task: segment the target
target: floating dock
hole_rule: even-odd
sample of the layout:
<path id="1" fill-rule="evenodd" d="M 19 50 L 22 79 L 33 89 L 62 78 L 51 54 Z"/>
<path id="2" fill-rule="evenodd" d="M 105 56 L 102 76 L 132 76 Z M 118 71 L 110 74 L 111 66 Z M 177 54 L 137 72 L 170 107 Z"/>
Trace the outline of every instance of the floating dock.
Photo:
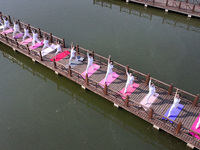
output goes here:
<path id="1" fill-rule="evenodd" d="M 145 106 L 144 101 L 149 91 L 148 85 L 150 78 L 150 74 L 144 74 L 114 61 L 113 75 L 105 85 L 103 81 L 104 80 L 107 68 L 108 59 L 95 53 L 81 47 L 77 43 L 76 48 L 76 55 L 85 60 L 81 61 L 73 60 L 71 66 L 68 66 L 69 58 L 70 44 L 66 44 L 64 39 L 59 38 L 49 33 L 45 32 L 26 23 L 20 22 L 20 26 L 21 32 L 27 26 L 32 37 L 31 29 L 33 29 L 38 31 L 39 40 L 42 41 L 44 36 L 49 37 L 49 43 L 56 45 L 56 42 L 60 41 L 63 48 L 63 52 L 57 55 L 55 60 L 55 51 L 45 49 L 46 53 L 42 52 L 42 46 L 31 48 L 32 43 L 30 39 L 26 39 L 26 43 L 22 43 L 22 36 L 17 36 L 16 38 L 12 38 L 12 30 L 3 33 L 1 28 L 0 41 L 11 48 L 15 51 L 25 55 L 34 61 L 43 65 L 55 72 L 57 75 L 61 75 L 79 84 L 83 89 L 87 89 L 103 97 L 113 103 L 114 106 L 118 108 L 122 108 L 135 115 L 152 124 L 154 128 L 159 130 L 161 129 L 185 142 L 189 147 L 193 148 L 195 147 L 200 149 L 200 129 L 193 129 L 198 120 L 200 111 L 200 106 L 198 103 L 200 94 L 194 95 L 182 90 L 178 89 L 181 96 L 180 105 L 171 117 L 167 118 L 166 114 L 173 103 L 174 95 L 177 89 L 173 84 L 167 84 L 152 77 L 152 81 L 156 86 L 156 94 L 150 98 L 149 103 Z M 133 86 L 133 88 L 129 87 L 126 94 L 123 93 L 127 78 L 126 73 L 126 69 L 134 75 L 135 79 Z M 87 64 L 87 52 L 91 53 L 94 58 L 95 70 L 89 69 L 88 74 L 84 74 Z M 10 16 L 6 16 L 9 20 L 11 27 L 14 27 Z"/>
<path id="2" fill-rule="evenodd" d="M 187 15 L 187 17 L 191 18 L 192 16 L 196 17 L 200 17 L 200 2 L 196 0 L 183 0 L 185 1 L 177 0 L 126 0 L 126 4 L 127 3 L 131 2 L 139 4 L 144 5 L 144 7 L 148 7 L 148 6 L 157 8 L 162 9 L 166 12 L 170 12 L 169 11 L 182 14 Z M 93 0 L 97 2 L 101 0 Z"/>

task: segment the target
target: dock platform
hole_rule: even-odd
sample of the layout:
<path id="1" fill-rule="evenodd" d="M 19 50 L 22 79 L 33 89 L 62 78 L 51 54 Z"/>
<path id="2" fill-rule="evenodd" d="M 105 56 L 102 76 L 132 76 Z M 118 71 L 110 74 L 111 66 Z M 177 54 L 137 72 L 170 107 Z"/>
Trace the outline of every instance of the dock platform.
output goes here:
<path id="1" fill-rule="evenodd" d="M 15 51 L 23 54 L 33 60 L 33 61 L 45 66 L 55 72 L 56 74 L 61 75 L 79 84 L 83 88 L 89 90 L 103 97 L 113 103 L 115 107 L 119 107 L 135 115 L 152 124 L 155 129 L 161 129 L 187 143 L 188 146 L 200 149 L 200 138 L 199 140 L 200 133 L 192 129 L 195 121 L 198 117 L 200 113 L 199 94 L 195 95 L 189 93 L 178 88 L 178 90 L 181 95 L 181 99 L 180 103 L 183 107 L 178 115 L 173 119 L 167 118 L 165 115 L 173 103 L 174 95 L 177 89 L 172 84 L 168 84 L 151 77 L 152 81 L 156 86 L 156 91 L 157 95 L 150 105 L 146 105 L 142 103 L 149 91 L 148 83 L 149 85 L 150 76 L 148 73 L 147 75 L 123 65 L 122 65 L 113 60 L 113 70 L 117 75 L 116 79 L 108 85 L 101 82 L 105 77 L 107 67 L 108 59 L 89 50 L 83 48 L 76 44 L 76 53 L 80 58 L 84 58 L 84 60 L 79 62 L 75 65 L 73 67 L 67 66 L 69 59 L 69 54 L 59 60 L 52 59 L 55 55 L 55 51 L 52 51 L 42 56 L 42 46 L 34 49 L 29 49 L 32 43 L 22 44 L 22 38 L 12 38 L 12 32 L 5 34 L 3 33 L 1 28 L 0 41 L 10 47 Z M 33 29 L 38 31 L 39 40 L 42 41 L 44 36 L 48 36 L 50 44 L 56 44 L 57 41 L 60 41 L 65 52 L 70 51 L 70 43 L 66 44 L 64 39 L 59 38 L 38 28 L 36 28 L 26 23 L 20 22 L 20 26 L 21 32 L 26 25 L 29 29 L 30 35 L 32 36 L 31 30 Z M 125 86 L 127 78 L 126 69 L 133 74 L 135 78 L 134 83 L 136 87 L 134 91 L 127 96 L 121 92 Z M 91 53 L 94 58 L 94 63 L 100 67 L 91 75 L 83 75 L 83 73 L 86 69 L 87 63 L 87 52 Z M 10 16 L 2 15 L 9 18 L 10 26 L 14 27 Z M 191 135 L 196 133 L 196 136 Z"/>

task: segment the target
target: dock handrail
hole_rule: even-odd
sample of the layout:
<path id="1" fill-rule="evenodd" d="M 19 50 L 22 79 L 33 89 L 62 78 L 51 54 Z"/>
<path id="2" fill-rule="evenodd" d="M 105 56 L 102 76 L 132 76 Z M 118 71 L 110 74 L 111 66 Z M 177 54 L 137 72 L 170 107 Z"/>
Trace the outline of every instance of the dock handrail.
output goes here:
<path id="1" fill-rule="evenodd" d="M 187 92 L 176 87 L 172 87 L 174 88 L 171 90 L 175 92 L 178 88 L 181 95 L 186 101 L 190 102 L 195 100 L 198 96 Z M 168 88 L 169 90 L 170 85 L 154 78 L 151 78 L 155 81 L 155 85 L 156 85 L 163 88 L 167 91 Z M 138 71 L 137 71 L 133 69 L 129 69 L 135 76 L 142 80 L 146 80 L 145 79 L 147 75 Z M 95 53 L 94 54 L 94 59 L 98 60 L 102 63 L 108 64 L 107 63 L 108 59 L 102 56 Z M 122 65 L 117 62 L 114 61 L 114 66 L 116 69 L 120 69 L 120 70 L 125 72 L 125 70 L 126 66 Z M 87 50 L 81 47 L 79 47 L 79 49 L 80 53 L 85 54 L 88 52 L 93 53 L 89 50 Z M 21 26 L 27 26 L 29 25 L 32 30 L 33 29 L 38 30 L 38 29 L 28 24 L 23 22 L 20 22 Z M 52 35 L 54 43 L 55 42 L 58 40 L 63 41 L 63 39 L 57 37 L 53 35 Z M 42 37 L 45 33 L 45 35 L 49 35 L 48 33 L 42 30 L 40 30 Z M 4 38 L 8 39 L 7 38 L 13 43 L 16 42 L 12 39 L 7 37 Z M 198 100 L 195 102 L 198 103 L 193 105 L 199 106 L 198 101 L 199 99 L 198 97 Z M 19 46 L 25 48 L 24 45 L 22 45 L 18 43 Z M 6 16 L 6 17 L 10 18 L 9 16 L 2 14 L 2 16 Z M 30 50 L 32 51 L 36 54 L 37 52 L 34 50 Z M 116 67 L 117 64 L 118 67 Z M 121 68 L 119 68 L 120 65 Z M 1 37 L 3 36 L 2 34 Z M 135 75 L 136 74 L 138 75 Z"/>
<path id="2" fill-rule="evenodd" d="M 173 87 L 173 92 L 174 92 L 178 89 L 180 94 L 181 94 L 182 98 L 183 98 L 187 101 L 190 102 L 194 100 L 197 96 L 187 92 L 176 87 Z M 151 77 L 152 79 L 155 83 L 155 85 L 161 88 L 165 88 L 163 89 L 167 92 L 170 87 L 170 84 L 165 83 L 152 77 Z M 94 59 L 97 60 L 102 60 L 99 62 L 103 63 L 102 62 L 106 64 L 107 64 L 108 59 L 95 53 L 94 54 Z M 137 71 L 133 69 L 129 69 L 134 74 L 136 73 L 141 76 L 136 76 L 140 79 L 144 81 L 147 75 L 138 71 Z M 126 66 L 120 64 L 114 61 L 114 66 L 116 69 L 120 69 L 115 66 L 116 65 L 117 65 L 123 68 L 125 68 L 120 70 L 125 72 L 125 70 Z M 90 50 L 87 50 L 81 47 L 79 47 L 79 48 L 83 54 L 86 54 L 88 52 L 92 53 L 91 52 Z M 188 97 L 187 99 L 189 100 L 186 100 L 186 98 L 187 96 Z"/>

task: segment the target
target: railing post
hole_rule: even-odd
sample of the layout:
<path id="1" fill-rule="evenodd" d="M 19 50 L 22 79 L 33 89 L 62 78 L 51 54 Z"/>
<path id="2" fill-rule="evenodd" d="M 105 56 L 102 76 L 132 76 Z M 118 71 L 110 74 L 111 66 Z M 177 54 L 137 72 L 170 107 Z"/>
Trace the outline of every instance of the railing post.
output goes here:
<path id="1" fill-rule="evenodd" d="M 2 12 L 0 12 L 0 19 L 3 20 L 2 16 Z"/>
<path id="2" fill-rule="evenodd" d="M 198 102 L 199 98 L 199 94 L 198 93 L 194 100 L 192 104 L 193 106 L 197 106 L 196 105 Z"/>
<path id="3" fill-rule="evenodd" d="M 94 50 L 92 50 L 92 56 L 94 60 Z"/>
<path id="4" fill-rule="evenodd" d="M 56 39 L 56 43 L 58 43 L 58 39 Z"/>
<path id="5" fill-rule="evenodd" d="M 196 7 L 195 3 L 192 10 L 193 13 L 195 10 L 195 5 Z"/>
<path id="6" fill-rule="evenodd" d="M 168 6 L 168 0 L 166 0 L 166 6 Z"/>
<path id="7" fill-rule="evenodd" d="M 148 119 L 152 119 L 153 115 L 153 110 L 154 109 L 150 108 L 148 117 L 150 118 Z"/>
<path id="8" fill-rule="evenodd" d="M 130 96 L 126 95 L 125 103 L 125 107 L 129 107 L 129 97 Z"/>
<path id="9" fill-rule="evenodd" d="M 68 70 L 68 74 L 71 78 L 72 75 L 71 70 L 71 66 L 69 65 Z"/>
<path id="10" fill-rule="evenodd" d="M 107 84 L 105 82 L 104 91 L 104 95 L 107 95 Z"/>
<path id="11" fill-rule="evenodd" d="M 173 83 L 172 82 L 168 90 L 168 95 L 171 95 L 173 87 Z"/>
<path id="12" fill-rule="evenodd" d="M 86 86 L 89 84 L 88 79 L 88 74 L 86 74 L 85 82 Z"/>
<path id="13" fill-rule="evenodd" d="M 7 33 L 6 35 L 5 33 L 5 37 L 7 44 L 8 42 Z"/>
<path id="14" fill-rule="evenodd" d="M 46 36 L 48 39 L 48 35 L 45 33 L 43 33 L 43 37 L 45 38 Z"/>
<path id="15" fill-rule="evenodd" d="M 28 23 L 28 28 L 30 34 L 31 32 L 30 23 L 29 25 Z"/>
<path id="16" fill-rule="evenodd" d="M 10 15 L 8 15 L 8 19 L 10 24 L 12 24 Z"/>
<path id="17" fill-rule="evenodd" d="M 76 44 L 76 56 L 78 56 L 79 52 L 79 46 L 80 45 Z"/>
<path id="18" fill-rule="evenodd" d="M 27 47 L 28 53 L 30 56 L 30 50 L 28 44 L 26 45 Z"/>
<path id="19" fill-rule="evenodd" d="M 62 42 L 62 47 L 65 48 L 65 39 L 63 37 Z"/>
<path id="20" fill-rule="evenodd" d="M 40 39 L 42 37 L 40 28 L 38 28 L 38 32 Z"/>
<path id="21" fill-rule="evenodd" d="M 126 69 L 129 74 L 129 65 L 128 66 L 127 64 Z M 127 74 L 126 73 L 126 75 L 127 75 Z"/>
<path id="22" fill-rule="evenodd" d="M 18 21 L 19 27 L 21 30 L 21 24 L 19 18 Z"/>
<path id="23" fill-rule="evenodd" d="M 55 58 L 53 59 L 54 67 L 56 70 L 57 68 Z"/>
<path id="24" fill-rule="evenodd" d="M 149 83 L 150 78 L 150 74 L 148 74 L 147 73 L 146 80 L 145 84 L 148 85 Z"/>
<path id="25" fill-rule="evenodd" d="M 50 33 L 49 37 L 50 35 L 49 42 L 52 43 L 53 43 L 52 33 Z"/>
<path id="26" fill-rule="evenodd" d="M 16 38 L 15 37 L 15 42 L 17 46 L 18 49 L 19 45 Z"/>
<path id="27" fill-rule="evenodd" d="M 181 7 L 181 1 L 179 4 L 179 10 Z"/>
<path id="28" fill-rule="evenodd" d="M 182 122 L 179 122 L 176 129 L 176 133 L 177 135 L 180 131 L 182 124 Z"/>
<path id="29" fill-rule="evenodd" d="M 6 42 L 9 43 L 9 38 L 8 40 L 7 34 L 5 34 Z"/>
<path id="30" fill-rule="evenodd" d="M 41 51 L 39 52 L 40 54 L 40 60 L 43 61 L 43 59 Z"/>

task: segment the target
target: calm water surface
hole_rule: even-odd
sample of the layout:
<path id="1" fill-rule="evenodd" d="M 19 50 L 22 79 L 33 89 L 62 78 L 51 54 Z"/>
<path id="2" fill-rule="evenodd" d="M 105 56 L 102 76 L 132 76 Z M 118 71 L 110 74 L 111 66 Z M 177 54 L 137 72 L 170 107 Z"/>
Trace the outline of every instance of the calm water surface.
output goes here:
<path id="1" fill-rule="evenodd" d="M 0 150 L 34 150 L 95 149 L 154 149 L 158 150 L 177 149 L 185 150 L 189 149 L 185 143 L 164 132 L 153 129 L 151 125 L 137 117 L 121 109 L 114 108 L 113 104 L 98 96 L 89 91 L 82 90 L 80 86 L 63 77 L 55 75 L 54 72 L 38 64 L 33 62 L 28 58 L 18 53 L 12 51 L 12 49 L 2 44 L 0 44 L 0 119 Z M 4 14 L 8 14 L 43 30 L 65 39 L 67 43 L 76 42 L 82 47 L 92 50 L 106 57 L 111 54 L 113 60 L 145 73 L 149 73 L 154 77 L 164 82 L 171 83 L 180 88 L 194 94 L 199 93 L 200 89 L 199 83 L 200 67 L 200 47 L 199 43 L 200 35 L 200 24 L 199 19 L 193 18 L 189 19 L 185 16 L 171 13 L 165 14 L 164 11 L 151 8 L 146 9 L 142 6 L 118 0 L 81 0 L 71 1 L 59 0 L 55 1 L 51 0 L 36 0 L 32 1 L 24 0 L 0 0 L 0 9 Z M 6 57 L 2 56 L 5 52 Z"/>

